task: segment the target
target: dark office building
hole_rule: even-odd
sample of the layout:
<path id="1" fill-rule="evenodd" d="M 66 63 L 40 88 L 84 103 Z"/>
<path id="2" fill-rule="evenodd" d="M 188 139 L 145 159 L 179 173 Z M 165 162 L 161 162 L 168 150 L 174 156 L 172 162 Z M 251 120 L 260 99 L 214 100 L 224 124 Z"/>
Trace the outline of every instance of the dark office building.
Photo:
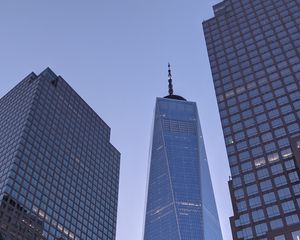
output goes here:
<path id="1" fill-rule="evenodd" d="M 144 240 L 222 240 L 222 236 L 211 181 L 197 109 L 196 103 L 188 101 L 181 97 L 173 94 L 171 79 L 170 77 L 170 94 L 164 98 L 157 98 L 155 110 L 153 134 L 151 146 L 150 166 L 148 184 L 148 191 L 144 233 Z"/>
<path id="2" fill-rule="evenodd" d="M 6 196 L 1 200 L 0 213 L 0 240 L 4 239 L 5 240 L 47 240 L 43 236 L 43 222 L 36 216 L 29 213 L 12 199 Z"/>
<path id="3" fill-rule="evenodd" d="M 300 183 L 299 179 L 300 153 L 300 56 L 300 0 L 226 0 L 213 7 L 215 16 L 203 23 L 208 52 L 214 83 L 232 177 L 229 184 L 234 215 L 230 220 L 234 239 L 263 239 L 274 240 L 291 239 L 300 240 Z"/>
<path id="4" fill-rule="evenodd" d="M 119 174 L 119 164 L 120 154 L 110 143 L 110 129 L 105 123 L 60 76 L 56 75 L 48 68 L 39 75 L 32 73 L 0 99 L 0 207 L 0 236 L 5 239 L 36 240 L 44 239 L 51 240 L 57 239 L 74 240 L 115 240 Z"/>

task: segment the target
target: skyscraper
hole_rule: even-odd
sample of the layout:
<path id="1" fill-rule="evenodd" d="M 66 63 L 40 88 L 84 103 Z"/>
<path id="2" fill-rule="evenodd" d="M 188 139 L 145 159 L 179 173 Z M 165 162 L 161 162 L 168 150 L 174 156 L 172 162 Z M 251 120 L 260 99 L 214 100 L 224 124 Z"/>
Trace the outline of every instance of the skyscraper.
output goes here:
<path id="1" fill-rule="evenodd" d="M 187 101 L 182 97 L 173 94 L 170 68 L 169 68 L 169 95 L 164 98 L 157 98 L 156 102 L 151 150 L 149 175 L 144 234 L 144 240 L 189 240 L 194 239 L 217 240 L 222 240 L 222 238 L 216 206 L 209 171 L 199 120 L 196 103 Z"/>
<path id="2" fill-rule="evenodd" d="M 234 239 L 266 239 L 270 240 L 295 239 L 300 239 L 300 186 L 299 175 L 300 157 L 299 153 L 300 143 L 300 130 L 299 126 L 300 110 L 300 0 L 226 0 L 214 6 L 215 16 L 203 23 L 209 57 L 227 151 L 232 178 L 229 183 L 234 215 L 230 220 Z"/>
<path id="3" fill-rule="evenodd" d="M 118 192 L 119 170 L 119 162 L 120 154 L 110 143 L 110 129 L 100 117 L 95 113 L 65 81 L 62 77 L 56 75 L 49 68 L 38 75 L 31 73 L 8 93 L 0 99 L 0 195 L 1 202 L 0 215 L 0 223 L 4 222 L 6 217 L 10 219 L 6 227 L 1 224 L 0 229 L 2 236 L 11 236 L 15 230 L 11 225 L 15 225 L 19 232 L 13 239 L 43 239 L 41 238 L 17 238 L 25 228 L 36 234 L 42 232 L 45 239 L 50 240 L 58 239 L 83 240 L 93 240 L 97 239 L 114 240 L 115 238 Z"/>

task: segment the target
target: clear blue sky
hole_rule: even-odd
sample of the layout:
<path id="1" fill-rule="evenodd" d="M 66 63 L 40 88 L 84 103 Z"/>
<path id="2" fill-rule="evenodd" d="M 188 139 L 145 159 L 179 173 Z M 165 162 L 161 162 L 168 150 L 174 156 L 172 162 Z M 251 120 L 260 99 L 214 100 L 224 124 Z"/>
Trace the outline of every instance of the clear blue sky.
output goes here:
<path id="1" fill-rule="evenodd" d="M 229 171 L 207 54 L 201 22 L 213 16 L 212 6 L 219 0 L 147 0 L 25 0 L 0 0 L 0 97 L 32 71 L 38 73 L 48 66 L 67 81 L 106 122 L 112 129 L 111 142 L 122 152 L 120 183 L 117 240 L 142 240 L 142 234 L 150 137 L 155 97 L 167 95 L 167 64 L 169 60 L 172 64 L 175 93 L 182 95 L 189 100 L 197 102 L 199 111 L 223 234 L 225 240 L 231 239 L 230 227 L 228 218 L 231 214 L 231 205 L 227 183 Z"/>

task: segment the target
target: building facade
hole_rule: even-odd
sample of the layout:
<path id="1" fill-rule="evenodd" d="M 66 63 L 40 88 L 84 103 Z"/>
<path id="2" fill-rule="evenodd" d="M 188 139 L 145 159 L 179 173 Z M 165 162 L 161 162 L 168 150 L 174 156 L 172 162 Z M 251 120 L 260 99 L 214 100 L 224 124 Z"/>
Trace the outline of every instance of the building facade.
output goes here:
<path id="1" fill-rule="evenodd" d="M 30 213 L 6 195 L 1 201 L 0 212 L 0 240 L 48 240 L 43 237 L 43 222 L 36 216 Z"/>
<path id="2" fill-rule="evenodd" d="M 208 166 L 199 120 L 196 103 L 188 101 L 179 96 L 174 95 L 172 90 L 170 95 L 164 98 L 157 98 L 156 102 L 153 131 L 151 146 L 150 166 L 148 180 L 148 190 L 145 221 L 144 236 L 144 240 L 189 240 L 193 239 L 222 240 L 221 231 Z"/>
<path id="3" fill-rule="evenodd" d="M 300 0 L 226 0 L 214 6 L 215 16 L 203 23 L 208 52 L 223 130 L 232 178 L 229 183 L 234 215 L 230 219 L 234 240 L 241 239 L 296 240 L 300 239 L 300 186 L 299 175 L 300 157 L 299 153 L 300 143 L 300 130 L 299 126 L 300 110 Z"/>
<path id="4" fill-rule="evenodd" d="M 62 77 L 56 75 L 49 68 L 38 75 L 32 73 L 0 99 L 0 187 L 1 211 L 0 224 L 5 217 L 11 217 L 13 223 L 32 221 L 29 225 L 31 229 L 26 230 L 37 233 L 42 233 L 42 238 L 36 234 L 36 239 L 93 240 L 97 239 L 114 240 L 116 228 L 120 154 L 110 143 L 110 129 L 100 117 L 95 113 L 65 81 Z M 8 223 L 7 230 L 1 237 L 11 234 L 13 229 Z M 6 211 L 7 207 L 12 207 L 13 211 Z M 11 238 L 13 239 L 28 239 L 24 238 Z"/>

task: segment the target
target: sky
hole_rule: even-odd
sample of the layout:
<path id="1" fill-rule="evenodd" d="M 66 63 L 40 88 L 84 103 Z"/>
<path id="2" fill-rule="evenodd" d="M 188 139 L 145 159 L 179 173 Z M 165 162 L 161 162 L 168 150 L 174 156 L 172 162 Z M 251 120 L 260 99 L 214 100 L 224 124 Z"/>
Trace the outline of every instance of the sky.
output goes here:
<path id="1" fill-rule="evenodd" d="M 0 0 L 0 93 L 1 97 L 32 71 L 38 74 L 47 67 L 63 77 L 111 128 L 111 142 L 122 154 L 121 161 L 117 235 L 117 240 L 142 240 L 150 137 L 155 99 L 167 95 L 167 65 L 169 61 L 172 66 L 174 93 L 181 95 L 191 101 L 197 102 L 200 118 L 224 240 L 232 239 L 230 229 L 229 218 L 232 214 L 231 204 L 227 182 L 230 174 L 213 85 L 202 27 L 202 21 L 212 17 L 213 13 L 212 6 L 220 0 L 217 0 L 70 0 Z"/>

